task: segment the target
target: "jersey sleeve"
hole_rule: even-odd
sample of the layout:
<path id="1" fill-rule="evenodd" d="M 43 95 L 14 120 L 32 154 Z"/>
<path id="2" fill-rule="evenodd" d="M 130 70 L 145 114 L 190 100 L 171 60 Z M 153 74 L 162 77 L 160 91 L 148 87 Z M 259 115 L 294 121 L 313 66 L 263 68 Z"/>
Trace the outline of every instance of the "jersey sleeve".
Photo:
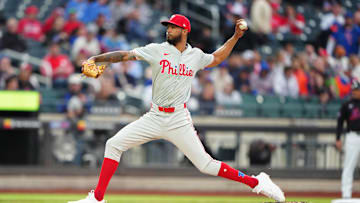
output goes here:
<path id="1" fill-rule="evenodd" d="M 213 62 L 214 58 L 215 57 L 211 54 L 207 54 L 203 52 L 203 51 L 199 49 L 200 54 L 199 61 L 199 69 L 203 69 Z"/>
<path id="2" fill-rule="evenodd" d="M 343 133 L 343 129 L 344 121 L 346 120 L 347 114 L 347 103 L 344 103 L 341 107 L 338 113 L 337 121 L 336 136 L 336 140 L 340 140 L 341 134 Z"/>
<path id="3" fill-rule="evenodd" d="M 157 55 L 159 48 L 159 44 L 153 43 L 152 43 L 145 46 L 136 48 L 131 51 L 134 53 L 138 60 L 142 60 L 146 61 L 151 64 L 152 63 L 154 62 L 157 57 Z"/>

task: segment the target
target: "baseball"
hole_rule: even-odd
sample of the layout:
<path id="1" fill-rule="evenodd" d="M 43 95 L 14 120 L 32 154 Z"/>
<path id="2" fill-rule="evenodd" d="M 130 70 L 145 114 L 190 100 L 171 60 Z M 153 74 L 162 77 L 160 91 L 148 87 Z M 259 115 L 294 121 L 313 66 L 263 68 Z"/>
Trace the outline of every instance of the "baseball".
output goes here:
<path id="1" fill-rule="evenodd" d="M 239 26 L 240 29 L 242 30 L 246 30 L 247 26 L 247 24 L 245 20 L 242 20 L 240 25 Z"/>

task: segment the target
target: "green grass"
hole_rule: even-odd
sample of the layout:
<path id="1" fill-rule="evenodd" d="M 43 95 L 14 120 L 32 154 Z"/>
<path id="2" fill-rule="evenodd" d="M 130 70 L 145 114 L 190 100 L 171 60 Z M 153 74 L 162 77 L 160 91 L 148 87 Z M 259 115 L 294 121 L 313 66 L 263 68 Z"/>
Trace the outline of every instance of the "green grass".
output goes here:
<path id="1" fill-rule="evenodd" d="M 271 200 L 266 198 L 259 197 L 255 197 L 215 196 L 179 196 L 157 195 L 107 195 L 105 200 L 108 200 L 108 203 L 254 203 L 271 202 Z M 87 195 L 69 194 L 30 194 L 4 193 L 0 193 L 0 203 L 64 203 L 71 200 L 77 200 L 85 197 Z M 289 197 L 286 201 L 305 201 L 311 203 L 327 203 L 331 202 L 331 198 L 298 197 Z"/>

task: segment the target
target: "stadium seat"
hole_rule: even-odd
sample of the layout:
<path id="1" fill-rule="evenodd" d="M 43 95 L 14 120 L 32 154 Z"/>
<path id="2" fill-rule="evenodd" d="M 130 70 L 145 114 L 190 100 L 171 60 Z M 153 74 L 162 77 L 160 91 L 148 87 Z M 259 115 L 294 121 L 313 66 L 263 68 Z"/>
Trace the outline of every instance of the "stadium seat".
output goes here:
<path id="1" fill-rule="evenodd" d="M 280 98 L 277 96 L 272 96 L 268 95 L 270 96 L 264 96 L 264 98 L 263 102 L 260 106 L 261 111 L 261 116 L 274 118 L 280 117 L 280 111 L 282 104 Z"/>
<path id="2" fill-rule="evenodd" d="M 329 103 L 326 107 L 328 114 L 326 117 L 331 118 L 336 118 L 340 109 L 341 105 L 341 103 Z"/>
<path id="3" fill-rule="evenodd" d="M 298 99 L 290 98 L 286 98 L 286 103 L 282 105 L 281 112 L 282 116 L 288 118 L 299 118 L 303 117 L 304 107 L 302 100 Z"/>
<path id="4" fill-rule="evenodd" d="M 41 88 L 40 91 L 42 98 L 42 103 L 40 107 L 40 111 L 43 112 L 56 112 L 57 110 L 57 106 L 61 104 L 62 104 L 64 96 L 67 91 L 66 89 L 55 89 L 57 90 L 45 88 Z"/>
<path id="5" fill-rule="evenodd" d="M 243 116 L 246 117 L 255 117 L 259 116 L 259 105 L 257 101 L 255 96 L 254 95 L 246 94 L 242 94 L 243 104 L 242 103 L 241 108 L 243 111 Z"/>
<path id="6" fill-rule="evenodd" d="M 321 105 L 314 103 L 305 103 L 304 106 L 305 111 L 304 113 L 304 117 L 307 118 L 319 118 L 321 115 Z"/>
<path id="7" fill-rule="evenodd" d="M 246 104 L 242 104 L 241 106 L 242 111 L 243 109 L 243 117 L 258 117 L 259 115 L 259 105 L 256 103 L 250 103 Z"/>

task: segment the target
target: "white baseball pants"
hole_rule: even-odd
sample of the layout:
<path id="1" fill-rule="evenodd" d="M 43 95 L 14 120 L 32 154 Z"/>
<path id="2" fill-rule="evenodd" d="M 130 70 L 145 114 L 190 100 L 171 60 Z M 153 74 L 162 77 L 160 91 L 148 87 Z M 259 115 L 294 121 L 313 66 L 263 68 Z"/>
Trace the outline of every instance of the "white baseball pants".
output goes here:
<path id="1" fill-rule="evenodd" d="M 145 114 L 139 119 L 131 123 L 123 128 L 106 142 L 105 153 L 105 157 L 118 161 L 120 161 L 121 153 L 135 146 L 157 139 L 165 139 L 172 143 L 189 158 L 190 161 L 203 173 L 215 176 L 217 176 L 221 166 L 221 162 L 213 159 L 206 153 L 200 140 L 193 126 L 191 116 L 187 108 L 184 108 L 183 104 L 175 107 L 175 111 L 171 113 L 161 112 L 156 104 L 152 104 L 152 107 L 149 112 Z"/>
<path id="2" fill-rule="evenodd" d="M 346 134 L 345 139 L 344 151 L 345 151 L 344 165 L 343 167 L 341 184 L 342 186 L 342 197 L 345 198 L 351 198 L 352 196 L 352 191 L 353 179 L 354 171 L 357 165 L 360 152 L 360 134 L 359 134 L 355 132 L 350 132 Z"/>

